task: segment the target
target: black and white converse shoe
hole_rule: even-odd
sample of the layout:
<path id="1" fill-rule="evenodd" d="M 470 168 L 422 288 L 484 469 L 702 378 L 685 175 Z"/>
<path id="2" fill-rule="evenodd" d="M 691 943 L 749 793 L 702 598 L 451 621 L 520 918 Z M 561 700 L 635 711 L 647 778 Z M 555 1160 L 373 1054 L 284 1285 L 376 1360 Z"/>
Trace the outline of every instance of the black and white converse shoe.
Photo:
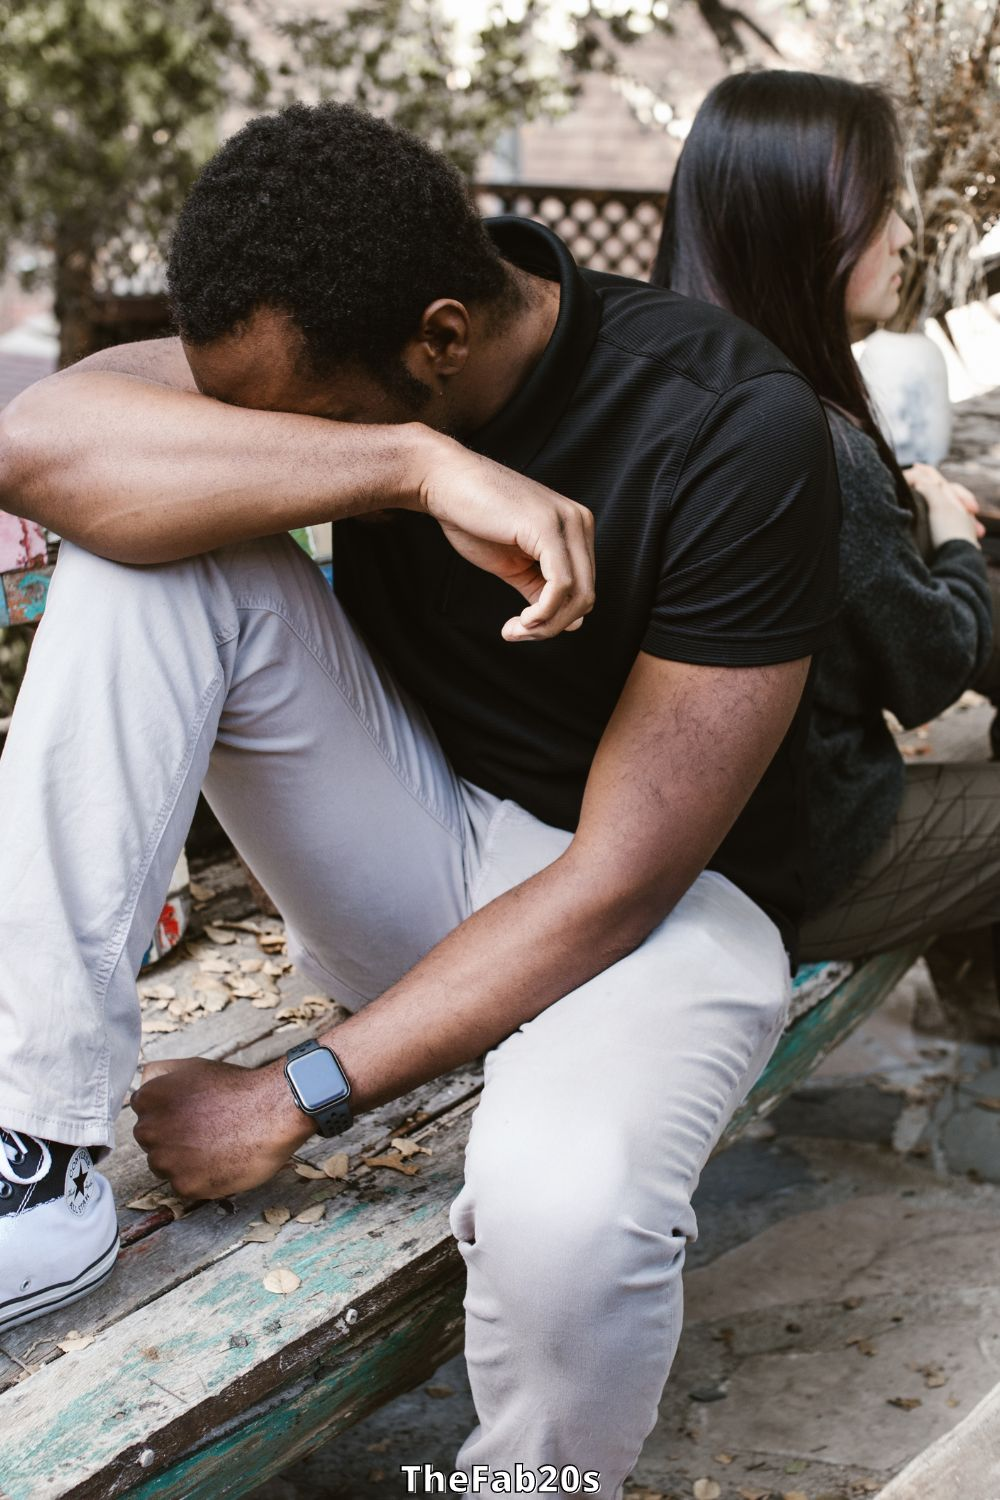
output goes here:
<path id="1" fill-rule="evenodd" d="M 120 1248 L 113 1194 L 106 1178 L 95 1170 L 89 1151 L 0 1127 L 0 1333 L 84 1296 L 109 1276 Z"/>

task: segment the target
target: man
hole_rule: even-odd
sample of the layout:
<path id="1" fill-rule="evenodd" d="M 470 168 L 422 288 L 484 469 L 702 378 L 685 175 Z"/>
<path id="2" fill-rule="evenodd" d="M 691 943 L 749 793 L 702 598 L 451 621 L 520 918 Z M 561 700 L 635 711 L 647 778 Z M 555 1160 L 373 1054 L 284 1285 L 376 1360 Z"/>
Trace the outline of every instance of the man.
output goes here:
<path id="1" fill-rule="evenodd" d="M 200 787 L 286 917 L 296 963 L 356 1012 L 306 1056 L 253 1071 L 207 1061 L 148 1066 L 133 1102 L 150 1167 L 186 1196 L 222 1196 L 264 1182 L 315 1129 L 334 1134 L 355 1114 L 486 1051 L 486 1080 L 451 1221 L 468 1268 L 467 1357 L 480 1424 L 461 1450 L 460 1467 L 566 1464 L 601 1472 L 601 1493 L 616 1496 L 652 1424 L 680 1328 L 680 1275 L 697 1177 L 727 1119 L 763 1067 L 784 1024 L 798 905 L 803 685 L 832 608 L 837 497 L 825 420 L 813 393 L 774 349 L 728 315 L 631 281 L 580 272 L 557 237 L 529 221 L 499 220 L 484 230 L 451 168 L 416 140 L 352 108 L 325 106 L 254 120 L 207 167 L 181 216 L 168 274 L 181 339 L 109 351 L 41 384 L 12 406 L 4 426 L 0 500 L 58 530 L 65 544 L 0 773 L 5 936 L 0 951 L 2 1177 L 0 1303 L 10 1322 L 87 1289 L 114 1261 L 113 1205 L 87 1151 L 107 1146 L 138 1055 L 135 972 Z M 336 599 L 283 530 L 331 517 L 335 520 Z M 59 1252 L 38 1271 L 43 1229 Z"/>

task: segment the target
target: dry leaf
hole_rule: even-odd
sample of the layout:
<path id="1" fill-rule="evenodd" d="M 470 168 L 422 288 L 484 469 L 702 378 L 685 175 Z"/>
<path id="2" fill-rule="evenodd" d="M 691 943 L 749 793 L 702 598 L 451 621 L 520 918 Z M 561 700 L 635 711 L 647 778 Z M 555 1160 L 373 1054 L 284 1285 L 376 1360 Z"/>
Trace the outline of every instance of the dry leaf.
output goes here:
<path id="1" fill-rule="evenodd" d="M 782 1492 L 782 1500 L 808 1500 L 808 1497 L 804 1491 L 794 1491 L 790 1492 Z"/>
<path id="2" fill-rule="evenodd" d="M 257 958 L 250 958 L 239 961 L 239 970 L 244 973 L 259 973 L 265 968 L 264 960 Z"/>
<path id="3" fill-rule="evenodd" d="M 278 1004 L 278 997 L 275 995 L 258 995 L 251 999 L 251 1004 L 253 1008 L 264 1009 L 274 1009 Z"/>
<path id="4" fill-rule="evenodd" d="M 270 958 L 264 962 L 263 969 L 263 973 L 271 977 L 276 978 L 280 977 L 293 968 L 291 960 L 279 958 Z"/>
<path id="5" fill-rule="evenodd" d="M 232 997 L 221 985 L 218 990 L 212 990 L 205 993 L 202 1003 L 204 1010 L 209 1013 L 217 1013 L 228 1006 Z"/>
<path id="6" fill-rule="evenodd" d="M 161 1194 L 154 1192 L 149 1192 L 140 1197 L 128 1202 L 126 1206 L 131 1209 L 142 1211 L 151 1211 L 161 1206 Z"/>
<path id="7" fill-rule="evenodd" d="M 267 1273 L 263 1279 L 263 1286 L 270 1292 L 281 1295 L 285 1295 L 296 1290 L 301 1284 L 301 1279 L 293 1272 L 284 1267 L 273 1269 Z"/>
<path id="8" fill-rule="evenodd" d="M 236 966 L 232 961 L 221 956 L 212 956 L 200 961 L 199 967 L 202 972 L 212 974 L 228 974 L 234 972 Z"/>
<path id="9" fill-rule="evenodd" d="M 713 1455 L 715 1461 L 725 1465 L 731 1464 L 734 1460 L 733 1455 L 723 1452 Z"/>
<path id="10" fill-rule="evenodd" d="M 295 1162 L 294 1165 L 294 1172 L 301 1177 L 309 1180 L 320 1179 L 326 1175 L 324 1172 L 308 1163 Z"/>
<path id="11" fill-rule="evenodd" d="M 267 954 L 281 953 L 285 952 L 286 940 L 283 933 L 263 933 L 257 935 L 257 942 L 261 949 Z"/>
<path id="12" fill-rule="evenodd" d="M 996 1097 L 980 1097 L 975 1100 L 976 1105 L 980 1108 L 992 1111 L 1000 1111 L 1000 1098 Z"/>
<path id="13" fill-rule="evenodd" d="M 922 1406 L 922 1401 L 918 1398 L 910 1398 L 896 1397 L 894 1398 L 888 1398 L 887 1403 L 905 1411 L 909 1411 Z"/>
<path id="14" fill-rule="evenodd" d="M 176 997 L 176 990 L 170 985 L 163 983 L 143 986 L 139 993 L 141 997 L 147 999 L 168 1002 Z"/>
<path id="15" fill-rule="evenodd" d="M 214 890 L 210 886 L 192 879 L 189 884 L 189 889 L 193 899 L 198 902 L 206 902 L 212 900 L 215 894 Z"/>
<path id="16" fill-rule="evenodd" d="M 205 929 L 205 934 L 211 942 L 220 946 L 226 946 L 234 944 L 237 941 L 234 933 L 225 929 L 208 925 Z"/>
<path id="17" fill-rule="evenodd" d="M 694 1500 L 720 1500 L 721 1494 L 721 1488 L 715 1480 L 708 1478 L 700 1478 L 694 1481 L 693 1488 Z"/>
<path id="18" fill-rule="evenodd" d="M 741 1500 L 769 1500 L 771 1490 L 740 1488 L 739 1493 Z"/>
<path id="19" fill-rule="evenodd" d="M 228 996 L 228 989 L 222 980 L 214 974 L 199 973 L 192 979 L 192 989 L 197 994 L 220 993 L 224 996 Z"/>
<path id="20" fill-rule="evenodd" d="M 424 1387 L 425 1394 L 434 1399 L 447 1399 L 455 1394 L 454 1388 L 449 1385 L 442 1383 L 428 1385 Z"/>
<path id="21" fill-rule="evenodd" d="M 418 1165 L 405 1163 L 398 1153 L 396 1156 L 384 1155 L 363 1158 L 364 1163 L 368 1166 L 374 1168 L 378 1167 L 391 1169 L 407 1175 L 415 1175 L 419 1170 Z"/>
<path id="22" fill-rule="evenodd" d="M 275 1239 L 280 1231 L 280 1225 L 268 1223 L 255 1222 L 250 1224 L 245 1233 L 243 1239 L 243 1243 L 270 1243 Z"/>
<path id="23" fill-rule="evenodd" d="M 263 1215 L 264 1219 L 268 1224 L 280 1226 L 288 1222 L 291 1217 L 291 1213 L 290 1209 L 283 1205 L 281 1206 L 271 1206 L 264 1209 Z"/>
<path id="24" fill-rule="evenodd" d="M 144 1019 L 141 1024 L 141 1030 L 143 1034 L 171 1033 L 179 1030 L 177 1021 L 165 1016 L 159 1016 L 149 1019 Z"/>
<path id="25" fill-rule="evenodd" d="M 408 1138 L 392 1138 L 391 1145 L 405 1159 L 417 1153 L 431 1155 L 432 1153 L 430 1149 L 415 1142 Z"/>
<path id="26" fill-rule="evenodd" d="M 177 998 L 169 1003 L 168 1013 L 177 1018 L 183 1018 L 199 1008 L 198 1003 L 192 995 L 185 995 Z"/>
<path id="27" fill-rule="evenodd" d="M 252 998 L 261 994 L 262 990 L 260 983 L 256 978 L 236 973 L 225 978 L 225 983 L 231 994 L 239 998 Z"/>
<path id="28" fill-rule="evenodd" d="M 84 1349 L 94 1342 L 95 1335 L 85 1335 L 74 1330 L 66 1334 L 63 1340 L 58 1342 L 57 1347 L 66 1353 L 73 1352 Z"/>
<path id="29" fill-rule="evenodd" d="M 334 1180 L 346 1177 L 349 1169 L 349 1158 L 347 1153 L 339 1152 L 328 1157 L 319 1164 L 322 1175 Z"/>
<path id="30" fill-rule="evenodd" d="M 308 1224 L 315 1223 L 323 1219 L 326 1209 L 326 1204 L 321 1202 L 312 1205 L 294 1216 L 294 1222 Z"/>

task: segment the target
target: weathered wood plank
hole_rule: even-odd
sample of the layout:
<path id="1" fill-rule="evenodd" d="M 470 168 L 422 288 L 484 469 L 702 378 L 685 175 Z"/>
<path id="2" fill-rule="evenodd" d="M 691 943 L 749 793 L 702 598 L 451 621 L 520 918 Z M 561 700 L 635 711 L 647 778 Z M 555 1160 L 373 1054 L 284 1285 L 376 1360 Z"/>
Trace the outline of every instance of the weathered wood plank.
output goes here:
<path id="1" fill-rule="evenodd" d="M 329 1220 L 316 1225 L 290 1225 L 273 1245 L 242 1244 L 191 1279 L 98 1334 L 93 1346 L 48 1365 L 0 1397 L 4 1430 L 19 1434 L 0 1456 L 0 1487 L 11 1500 L 44 1500 L 61 1495 L 121 1496 L 138 1480 L 162 1472 L 203 1438 L 206 1428 L 238 1420 L 252 1406 L 312 1372 L 321 1358 L 337 1354 L 369 1330 L 368 1316 L 380 1329 L 389 1318 L 398 1289 L 412 1287 L 414 1271 L 428 1256 L 459 1259 L 448 1226 L 448 1208 L 461 1175 L 465 1141 L 465 1119 L 452 1113 L 419 1134 L 434 1150 L 413 1179 L 380 1172 L 376 1196 L 362 1201 L 358 1187 L 349 1187 L 332 1205 Z M 302 1283 L 290 1296 L 276 1297 L 262 1285 L 268 1269 L 288 1268 Z M 137 1467 L 139 1454 L 148 1447 L 155 1455 L 148 1475 Z M 356 1396 L 344 1394 L 345 1409 L 356 1410 Z M 108 1389 L 107 1371 L 115 1370 L 114 1388 Z"/>
<path id="2" fill-rule="evenodd" d="M 165 1210 L 158 1217 L 126 1208 L 126 1198 L 118 1195 L 119 1221 L 125 1237 L 139 1224 L 144 1236 L 122 1250 L 113 1276 L 84 1301 L 5 1333 L 1 1353 L 23 1363 L 38 1364 L 56 1355 L 56 1344 L 72 1328 L 86 1334 L 98 1333 L 198 1275 L 206 1267 L 238 1249 L 250 1222 L 260 1219 L 266 1206 L 286 1206 L 293 1215 L 330 1194 L 329 1215 L 336 1206 L 331 1196 L 344 1190 L 339 1183 L 301 1179 L 290 1166 L 262 1187 L 223 1204 L 203 1203 L 178 1222 Z M 380 1153 L 394 1136 L 413 1132 L 413 1116 L 421 1116 L 421 1129 L 476 1095 L 482 1083 L 477 1070 L 457 1070 L 371 1112 L 335 1142 L 313 1139 L 298 1154 L 296 1160 L 319 1162 L 336 1150 L 348 1152 L 352 1165 L 349 1188 L 361 1205 L 380 1196 L 385 1179 L 393 1175 L 359 1166 L 362 1156 Z M 134 1155 L 129 1157 L 129 1176 L 134 1165 L 141 1174 L 134 1196 L 163 1185 L 151 1177 L 141 1152 L 133 1141 Z M 18 1379 L 21 1365 L 13 1364 L 0 1372 L 0 1389 Z M 108 1169 L 117 1196 L 121 1180 L 113 1173 L 114 1155 Z M 286 1231 L 273 1244 L 281 1244 Z M 420 1198 L 419 1186 L 412 1196 Z"/>
<path id="3" fill-rule="evenodd" d="M 127 1492 L 132 1500 L 215 1500 L 245 1494 L 384 1404 L 388 1393 L 402 1393 L 426 1381 L 442 1363 L 461 1349 L 464 1331 L 464 1267 L 449 1249 L 443 1267 L 435 1255 L 413 1270 L 413 1289 L 395 1291 L 388 1321 L 352 1347 L 318 1359 L 313 1373 L 248 1411 L 231 1424 L 207 1433 L 198 1449 L 175 1464 L 165 1473 Z"/>

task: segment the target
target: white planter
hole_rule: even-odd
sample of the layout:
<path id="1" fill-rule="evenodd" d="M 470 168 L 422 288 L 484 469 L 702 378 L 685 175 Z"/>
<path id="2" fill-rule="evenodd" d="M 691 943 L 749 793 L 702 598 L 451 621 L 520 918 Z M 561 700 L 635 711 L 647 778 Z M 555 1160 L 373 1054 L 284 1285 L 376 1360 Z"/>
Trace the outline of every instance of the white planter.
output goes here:
<path id="1" fill-rule="evenodd" d="M 924 332 L 897 333 L 880 330 L 867 337 L 858 363 L 869 391 L 878 420 L 902 467 L 918 462 L 937 465 L 946 457 L 950 443 L 952 424 L 952 409 L 949 397 L 947 367 L 943 353 Z"/>

